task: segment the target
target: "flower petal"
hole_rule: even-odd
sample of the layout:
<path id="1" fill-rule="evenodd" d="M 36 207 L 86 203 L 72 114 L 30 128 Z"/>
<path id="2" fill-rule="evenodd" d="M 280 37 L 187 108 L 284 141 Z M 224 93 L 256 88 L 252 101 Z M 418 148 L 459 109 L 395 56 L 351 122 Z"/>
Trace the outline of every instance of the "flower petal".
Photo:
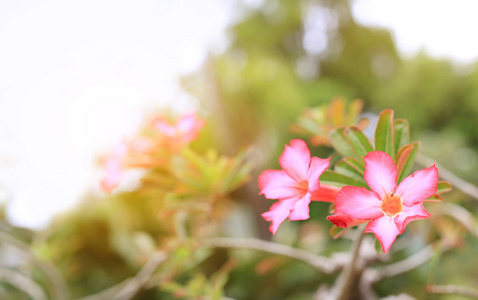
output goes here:
<path id="1" fill-rule="evenodd" d="M 380 198 L 383 199 L 387 195 L 389 195 L 393 193 L 397 184 L 397 169 L 395 164 L 391 156 L 384 152 L 380 151 L 375 151 L 367 154 L 367 155 L 364 159 L 365 163 L 365 167 L 364 178 L 367 183 L 372 190 L 379 194 Z"/>
<path id="2" fill-rule="evenodd" d="M 404 179 L 396 189 L 395 194 L 400 196 L 403 204 L 407 206 L 411 206 L 421 202 L 435 194 L 437 189 L 438 175 L 438 171 L 434 164 L 432 167 L 421 170 L 415 172 Z"/>
<path id="3" fill-rule="evenodd" d="M 269 211 L 262 214 L 261 216 L 267 221 L 272 221 L 271 225 L 270 225 L 269 229 L 274 235 L 282 222 L 289 216 L 290 210 L 294 203 L 295 199 L 287 199 L 285 200 L 280 200 L 276 202 L 271 206 Z"/>
<path id="4" fill-rule="evenodd" d="M 394 221 L 396 225 L 400 232 L 401 233 L 403 233 L 408 223 L 415 220 L 429 218 L 431 215 L 423 208 L 423 204 L 422 203 L 418 203 L 418 204 L 409 207 L 407 206 L 403 206 L 403 212 L 398 215 L 394 218 Z"/>
<path id="5" fill-rule="evenodd" d="M 279 159 L 279 163 L 289 176 L 297 181 L 308 181 L 308 172 L 311 158 L 310 156 L 310 152 L 305 142 L 299 139 L 295 139 L 290 141 L 290 145 L 286 145 L 284 150 L 282 154 Z"/>
<path id="6" fill-rule="evenodd" d="M 396 225 L 393 218 L 388 217 L 385 216 L 369 222 L 366 227 L 364 232 L 369 233 L 371 232 L 375 234 L 376 237 L 379 241 L 382 247 L 383 253 L 388 253 L 391 246 L 396 239 L 397 236 L 401 233 L 399 229 Z"/>
<path id="7" fill-rule="evenodd" d="M 354 219 L 346 215 L 341 213 L 338 213 L 333 215 L 327 216 L 327 220 L 328 220 L 338 227 L 345 228 L 351 227 L 367 222 L 367 220 Z"/>
<path id="8" fill-rule="evenodd" d="M 266 198 L 271 199 L 283 199 L 295 197 L 301 195 L 300 191 L 295 187 L 296 183 L 292 178 L 290 178 L 284 170 L 264 170 L 260 175 L 258 179 L 259 186 L 260 190 L 260 194 L 264 194 Z"/>
<path id="9" fill-rule="evenodd" d="M 295 201 L 295 203 L 290 211 L 289 220 L 295 221 L 300 220 L 305 220 L 309 218 L 309 204 L 311 200 L 310 198 L 310 194 L 308 192 L 305 196 Z"/>
<path id="10" fill-rule="evenodd" d="M 311 157 L 310 167 L 308 171 L 308 181 L 309 191 L 312 192 L 318 189 L 319 187 L 319 178 L 322 173 L 330 166 L 330 158 L 326 159 L 322 159 L 317 157 Z"/>
<path id="11" fill-rule="evenodd" d="M 320 184 L 320 187 L 316 190 L 312 192 L 311 193 L 311 200 L 314 201 L 335 202 L 335 200 L 337 196 L 341 189 L 342 188 L 326 184 Z"/>
<path id="12" fill-rule="evenodd" d="M 376 193 L 362 187 L 344 186 L 337 196 L 335 203 L 335 209 L 334 213 L 343 213 L 353 218 L 365 220 L 372 220 L 380 217 L 384 215 L 381 209 L 381 201 Z"/>

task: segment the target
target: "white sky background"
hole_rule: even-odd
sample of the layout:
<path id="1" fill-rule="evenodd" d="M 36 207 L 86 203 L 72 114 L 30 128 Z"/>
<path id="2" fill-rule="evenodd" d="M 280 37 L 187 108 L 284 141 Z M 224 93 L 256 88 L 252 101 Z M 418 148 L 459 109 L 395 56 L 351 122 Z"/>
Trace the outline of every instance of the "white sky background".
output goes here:
<path id="1" fill-rule="evenodd" d="M 129 133 L 133 132 L 142 117 L 152 109 L 168 105 L 173 99 L 179 108 L 189 101 L 177 101 L 180 92 L 176 79 L 180 73 L 185 73 L 198 68 L 209 48 L 217 52 L 226 45 L 224 30 L 233 15 L 233 7 L 228 0 L 89 0 L 75 1 L 53 0 L 0 0 L 0 201 L 9 201 L 9 216 L 12 222 L 19 225 L 38 228 L 47 224 L 53 214 L 72 206 L 87 189 L 96 186 L 95 158 Z M 445 56 L 464 62 L 476 59 L 478 52 L 478 20 L 474 15 L 478 10 L 478 1 L 400 0 L 357 0 L 354 5 L 354 15 L 361 23 L 391 27 L 401 52 L 410 54 L 424 48 L 432 55 Z M 261 1 L 249 0 L 252 6 Z"/>

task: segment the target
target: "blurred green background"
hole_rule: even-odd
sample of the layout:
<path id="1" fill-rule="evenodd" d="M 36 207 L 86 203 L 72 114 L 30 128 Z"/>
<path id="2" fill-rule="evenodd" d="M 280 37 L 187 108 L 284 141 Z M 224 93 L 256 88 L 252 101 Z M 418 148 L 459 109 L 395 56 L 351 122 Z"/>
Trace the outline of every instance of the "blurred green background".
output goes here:
<path id="1" fill-rule="evenodd" d="M 205 131 L 194 146 L 200 152 L 214 145 L 223 154 L 232 155 L 244 147 L 253 146 L 253 171 L 250 182 L 232 194 L 227 221 L 223 218 L 218 235 L 269 238 L 268 225 L 260 216 L 273 203 L 258 195 L 257 176 L 266 168 L 278 168 L 278 158 L 288 140 L 298 137 L 288 129 L 297 120 L 304 108 L 328 104 L 336 95 L 351 100 L 359 98 L 365 102 L 364 111 L 371 120 L 383 109 L 395 109 L 395 117 L 407 119 L 410 124 L 412 140 L 422 141 L 422 152 L 470 183 L 477 183 L 478 115 L 478 70 L 475 65 L 458 65 L 450 61 L 433 58 L 424 53 L 405 59 L 400 57 L 390 33 L 384 29 L 367 27 L 354 21 L 349 1 L 308 1 L 266 0 L 256 9 L 244 6 L 237 20 L 228 30 L 231 42 L 227 50 L 218 55 L 211 54 L 200 70 L 181 79 L 182 88 L 200 100 L 199 114 L 209 121 Z M 145 194 L 123 193 L 109 197 L 87 196 L 75 210 L 58 217 L 46 231 L 39 233 L 4 225 L 4 230 L 30 245 L 36 255 L 49 259 L 59 267 L 73 296 L 80 297 L 101 291 L 135 274 L 144 262 L 149 249 L 165 243 L 166 225 L 153 213 L 156 202 Z M 235 299 L 311 299 L 320 284 L 333 282 L 335 276 L 327 276 L 302 263 L 257 252 L 234 252 L 230 254 L 225 250 L 217 250 L 187 266 L 180 266 L 174 275 L 178 282 L 186 282 L 196 274 L 205 274 L 208 278 L 233 256 L 238 262 L 225 285 L 225 294 Z M 434 264 L 426 264 L 416 270 L 381 282 L 375 290 L 382 296 L 405 292 L 419 299 L 436 299 L 424 292 L 423 287 L 432 276 L 440 283 L 478 286 L 476 250 L 478 245 L 475 236 L 462 234 L 464 243 L 451 252 L 437 257 Z M 283 224 L 274 240 L 317 253 L 327 254 L 348 249 L 348 241 L 332 241 L 328 236 L 329 225 L 324 219 L 328 212 L 328 206 L 322 203 L 311 203 L 311 220 Z M 455 191 L 444 200 L 460 204 L 476 217 L 478 202 L 459 191 Z M 153 288 L 139 293 L 134 299 L 174 299 L 171 293 Z M 6 283 L 1 290 L 5 299 L 28 299 Z M 422 238 L 397 256 L 403 258 L 424 246 Z M 313 155 L 324 157 L 330 155 L 331 148 L 312 148 Z M 43 277 L 32 266 L 30 275 L 41 282 Z M 189 260 L 177 254 L 184 265 Z M 4 250 L 2 260 L 10 260 Z M 462 299 L 449 296 L 439 299 Z"/>

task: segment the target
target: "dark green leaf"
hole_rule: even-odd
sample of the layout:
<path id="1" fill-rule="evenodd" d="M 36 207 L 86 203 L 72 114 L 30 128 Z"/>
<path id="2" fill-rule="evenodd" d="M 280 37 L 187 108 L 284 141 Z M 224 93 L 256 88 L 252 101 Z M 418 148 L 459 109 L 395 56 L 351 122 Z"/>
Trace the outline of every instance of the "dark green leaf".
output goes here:
<path id="1" fill-rule="evenodd" d="M 402 119 L 398 119 L 394 121 L 394 139 L 395 153 L 398 153 L 399 149 L 403 147 L 404 145 L 409 144 L 409 125 L 407 120 Z"/>
<path id="2" fill-rule="evenodd" d="M 326 170 L 320 177 L 320 183 L 341 187 L 348 185 L 360 187 L 366 187 L 366 184 L 363 183 L 350 177 L 330 170 Z"/>
<path id="3" fill-rule="evenodd" d="M 334 170 L 338 173 L 345 175 L 349 177 L 365 183 L 363 176 L 363 173 L 361 173 L 355 168 L 343 160 L 339 160 L 335 165 Z"/>
<path id="4" fill-rule="evenodd" d="M 395 153 L 393 135 L 393 114 L 394 114 L 393 110 L 384 110 L 380 113 L 375 133 L 375 150 L 383 151 L 389 154 L 390 156 L 395 157 Z"/>
<path id="5" fill-rule="evenodd" d="M 351 127 L 346 128 L 345 133 L 346 137 L 347 137 L 349 142 L 352 146 L 355 152 L 356 153 L 361 157 L 362 157 L 366 156 L 368 152 L 372 152 L 374 150 L 368 139 L 362 132 L 358 127 L 353 126 Z"/>

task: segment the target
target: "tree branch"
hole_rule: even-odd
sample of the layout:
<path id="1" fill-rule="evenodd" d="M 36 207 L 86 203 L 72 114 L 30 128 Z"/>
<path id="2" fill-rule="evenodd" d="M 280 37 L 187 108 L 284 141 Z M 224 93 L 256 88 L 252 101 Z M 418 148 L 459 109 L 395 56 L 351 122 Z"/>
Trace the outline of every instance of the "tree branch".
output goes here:
<path id="1" fill-rule="evenodd" d="M 212 238 L 201 241 L 201 245 L 205 247 L 227 248 L 246 249 L 250 249 L 262 251 L 280 255 L 302 261 L 312 266 L 323 273 L 329 274 L 338 270 L 338 265 L 328 258 L 310 253 L 306 251 L 285 245 L 253 238 Z"/>
<path id="2" fill-rule="evenodd" d="M 47 300 L 47 297 L 44 292 L 42 288 L 34 281 L 30 278 L 24 275 L 17 271 L 9 270 L 11 269 L 0 269 L 0 281 L 7 282 L 29 296 L 34 300 Z"/>
<path id="3" fill-rule="evenodd" d="M 49 285 L 52 293 L 50 296 L 55 299 L 64 300 L 69 299 L 69 295 L 68 290 L 64 281 L 60 273 L 52 263 L 48 261 L 38 259 L 31 251 L 30 246 L 5 233 L 0 231 L 0 243 L 4 243 L 16 249 L 28 259 L 46 275 L 49 279 Z"/>
<path id="4" fill-rule="evenodd" d="M 137 274 L 136 276 L 125 280 L 111 287 L 96 294 L 81 298 L 80 300 L 100 300 L 104 299 L 121 300 L 125 300 L 130 299 L 146 284 L 158 267 L 167 257 L 163 252 L 154 252 L 148 260 Z"/>
<path id="5" fill-rule="evenodd" d="M 426 287 L 426 292 L 428 293 L 440 295 L 452 294 L 464 296 L 476 299 L 478 299 L 478 290 L 471 289 L 469 288 L 451 285 L 429 285 L 427 286 Z"/>

